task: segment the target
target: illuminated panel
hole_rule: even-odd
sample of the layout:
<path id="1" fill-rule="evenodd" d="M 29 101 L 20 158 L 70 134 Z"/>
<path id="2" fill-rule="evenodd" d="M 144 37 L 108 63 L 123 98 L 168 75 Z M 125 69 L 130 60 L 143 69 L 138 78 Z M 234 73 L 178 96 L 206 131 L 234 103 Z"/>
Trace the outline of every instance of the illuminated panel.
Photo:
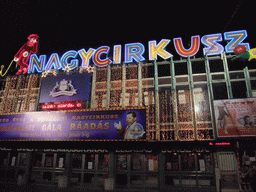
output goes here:
<path id="1" fill-rule="evenodd" d="M 143 55 L 145 51 L 145 47 L 140 43 L 133 43 L 129 44 L 125 44 L 125 63 L 129 63 L 133 62 L 134 59 L 137 62 L 143 61 L 146 59 L 143 56 Z"/>
<path id="2" fill-rule="evenodd" d="M 63 67 L 59 59 L 59 57 L 57 53 L 53 53 L 50 57 L 47 63 L 47 65 L 46 65 L 44 70 L 47 71 L 53 68 L 53 69 L 58 70 L 62 68 L 63 68 Z"/>
<path id="3" fill-rule="evenodd" d="M 216 42 L 221 41 L 222 41 L 222 35 L 223 34 L 220 33 L 216 34 L 206 35 L 201 38 L 201 42 L 207 47 L 202 49 L 204 50 L 203 51 L 204 55 L 217 55 L 224 51 L 224 47 L 220 44 Z"/>
<path id="4" fill-rule="evenodd" d="M 69 102 L 69 103 L 53 104 L 48 104 L 42 105 L 42 110 L 56 110 L 60 109 L 58 110 L 65 109 L 75 109 L 80 108 L 82 107 L 82 103 L 75 103 Z"/>
<path id="5" fill-rule="evenodd" d="M 106 46 L 102 46 L 98 48 L 95 52 L 93 57 L 93 61 L 96 66 L 100 67 L 104 67 L 111 63 L 112 61 L 108 58 L 102 59 L 100 58 L 102 54 L 108 54 L 108 53 L 110 49 L 110 47 Z"/>
<path id="6" fill-rule="evenodd" d="M 121 62 L 121 45 L 115 45 L 114 48 L 113 59 L 114 57 L 113 61 L 113 64 L 120 64 Z"/>
<path id="7" fill-rule="evenodd" d="M 250 47 L 249 43 L 242 43 L 247 36 L 247 31 L 245 30 L 242 30 L 240 31 L 225 32 L 224 35 L 224 39 L 226 40 L 230 40 L 230 41 L 225 47 L 226 54 L 227 53 L 233 53 L 234 48 L 239 45 L 243 45 L 245 46 L 247 51 L 251 48 Z"/>
<path id="8" fill-rule="evenodd" d="M 153 60 L 157 59 L 157 55 L 163 58 L 163 59 L 167 59 L 173 56 L 173 55 L 166 51 L 165 48 L 169 43 L 170 41 L 171 40 L 163 39 L 156 45 L 156 41 L 150 41 L 148 42 L 149 52 L 149 60 Z"/>
<path id="9" fill-rule="evenodd" d="M 217 143 L 209 142 L 209 145 L 214 146 L 212 145 L 222 146 L 226 146 L 231 144 L 229 142 L 225 142 Z"/>
<path id="10" fill-rule="evenodd" d="M 90 48 L 86 53 L 85 49 L 82 49 L 78 51 L 79 54 L 82 60 L 82 62 L 81 67 L 89 67 L 89 61 L 93 54 L 94 54 L 95 50 L 95 49 Z"/>
<path id="11" fill-rule="evenodd" d="M 41 73 L 44 69 L 45 64 L 46 60 L 46 55 L 41 55 L 39 58 L 39 60 L 36 54 L 32 54 L 30 57 L 29 64 L 28 73 L 34 73 L 35 71 L 39 73 Z"/>
<path id="12" fill-rule="evenodd" d="M 75 58 L 77 56 L 78 52 L 72 50 L 70 51 L 69 51 L 64 54 L 63 55 L 61 58 L 61 62 L 63 66 L 64 67 L 69 66 L 70 68 L 70 70 L 72 70 L 78 67 L 78 59 L 74 59 L 69 62 L 68 61 L 69 58 Z"/>
<path id="13" fill-rule="evenodd" d="M 190 48 L 189 49 L 185 49 L 183 45 L 182 40 L 181 38 L 174 38 L 174 42 L 175 48 L 178 54 L 183 57 L 193 56 L 198 52 L 200 45 L 200 36 L 198 35 L 196 36 L 192 36 L 191 39 L 192 44 Z"/>

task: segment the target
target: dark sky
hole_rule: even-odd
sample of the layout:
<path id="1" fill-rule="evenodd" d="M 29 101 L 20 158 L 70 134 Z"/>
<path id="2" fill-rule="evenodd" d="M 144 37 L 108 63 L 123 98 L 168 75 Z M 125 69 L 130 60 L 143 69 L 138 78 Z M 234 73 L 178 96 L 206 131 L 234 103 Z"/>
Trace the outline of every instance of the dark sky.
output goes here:
<path id="1" fill-rule="evenodd" d="M 39 48 L 38 55 L 44 54 L 48 56 L 52 53 L 58 53 L 60 56 L 68 50 L 74 50 L 94 48 L 105 45 L 110 46 L 112 50 L 114 44 L 121 44 L 123 47 L 125 43 L 141 42 L 146 47 L 149 40 L 171 39 L 171 43 L 168 46 L 168 50 L 174 55 L 174 59 L 179 59 L 180 57 L 175 51 L 173 43 L 173 38 L 178 37 L 182 37 L 185 46 L 189 45 L 191 36 L 196 35 L 202 36 L 208 34 L 221 33 L 229 31 L 242 30 L 247 30 L 248 38 L 243 42 L 249 42 L 252 48 L 256 47 L 256 41 L 254 37 L 256 31 L 255 24 L 254 7 L 250 1 L 241 1 L 237 0 L 227 1 L 208 1 L 204 4 L 200 1 L 178 1 L 176 4 L 171 1 L 122 1 L 95 1 L 91 2 L 85 1 L 46 1 L 42 0 L 36 1 L 20 0 L 1 0 L 1 30 L 3 34 L 1 40 L 1 47 L 3 59 L 1 63 L 8 66 L 16 53 L 23 44 L 27 42 L 28 35 L 34 33 L 39 35 Z M 201 43 L 199 53 L 195 56 L 201 58 L 203 45 Z M 225 46 L 226 42 L 221 43 Z M 147 59 L 147 51 L 145 56 Z"/>

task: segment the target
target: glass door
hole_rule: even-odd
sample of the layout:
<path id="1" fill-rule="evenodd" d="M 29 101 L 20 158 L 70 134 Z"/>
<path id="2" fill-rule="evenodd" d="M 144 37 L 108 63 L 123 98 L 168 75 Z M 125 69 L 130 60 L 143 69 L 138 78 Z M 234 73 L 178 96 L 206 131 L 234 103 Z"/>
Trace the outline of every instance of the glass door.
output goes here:
<path id="1" fill-rule="evenodd" d="M 121 189 L 146 189 L 144 188 L 151 189 L 157 189 L 158 187 L 158 156 L 153 154 L 133 153 L 129 154 L 123 153 L 116 155 L 116 165 L 115 170 L 116 176 L 115 174 L 116 182 L 116 188 Z"/>

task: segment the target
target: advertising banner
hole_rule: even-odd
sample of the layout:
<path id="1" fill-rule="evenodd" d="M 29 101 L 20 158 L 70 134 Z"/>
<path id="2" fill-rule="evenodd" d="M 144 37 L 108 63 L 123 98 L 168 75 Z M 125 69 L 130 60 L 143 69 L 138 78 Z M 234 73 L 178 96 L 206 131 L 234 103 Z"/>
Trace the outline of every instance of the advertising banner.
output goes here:
<path id="1" fill-rule="evenodd" d="M 146 139 L 147 115 L 146 108 L 117 108 L 119 109 L 92 110 L 45 112 L 29 112 L 20 114 L 0 115 L 0 140 L 49 140 L 53 141 L 58 140 L 93 140 L 97 139 L 104 140 L 130 140 L 128 139 L 137 140 Z"/>
<path id="2" fill-rule="evenodd" d="M 217 136 L 220 137 L 237 137 L 252 136 L 256 136 L 256 99 L 254 98 L 248 98 L 247 99 L 243 99 L 221 100 L 215 100 L 214 103 L 215 115 L 215 119 L 217 130 Z"/>
<path id="3" fill-rule="evenodd" d="M 42 78 L 41 88 L 40 95 L 39 103 L 59 102 L 64 101 L 75 101 L 77 100 L 81 101 L 85 100 L 89 100 L 90 88 L 90 74 L 88 73 L 81 73 L 83 74 L 62 75 Z"/>

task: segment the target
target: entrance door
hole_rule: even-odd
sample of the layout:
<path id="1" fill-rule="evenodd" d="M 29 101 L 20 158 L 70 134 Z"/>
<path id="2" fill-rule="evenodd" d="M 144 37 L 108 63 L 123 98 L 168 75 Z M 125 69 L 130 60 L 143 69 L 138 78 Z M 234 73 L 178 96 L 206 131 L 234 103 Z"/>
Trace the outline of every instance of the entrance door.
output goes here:
<path id="1" fill-rule="evenodd" d="M 158 155 L 154 154 L 132 153 L 130 154 L 122 153 L 116 155 L 116 166 L 115 170 L 116 174 L 115 176 L 116 184 L 116 188 L 124 190 L 125 189 L 129 190 L 136 189 L 144 189 L 153 190 L 151 189 L 157 190 L 158 188 Z"/>
<path id="2" fill-rule="evenodd" d="M 218 152 L 217 155 L 217 159 L 218 165 L 216 169 L 216 173 L 217 189 L 222 192 L 229 191 L 231 190 L 235 192 L 239 192 L 240 187 L 239 183 L 239 176 L 237 160 L 235 156 L 234 152 Z"/>

